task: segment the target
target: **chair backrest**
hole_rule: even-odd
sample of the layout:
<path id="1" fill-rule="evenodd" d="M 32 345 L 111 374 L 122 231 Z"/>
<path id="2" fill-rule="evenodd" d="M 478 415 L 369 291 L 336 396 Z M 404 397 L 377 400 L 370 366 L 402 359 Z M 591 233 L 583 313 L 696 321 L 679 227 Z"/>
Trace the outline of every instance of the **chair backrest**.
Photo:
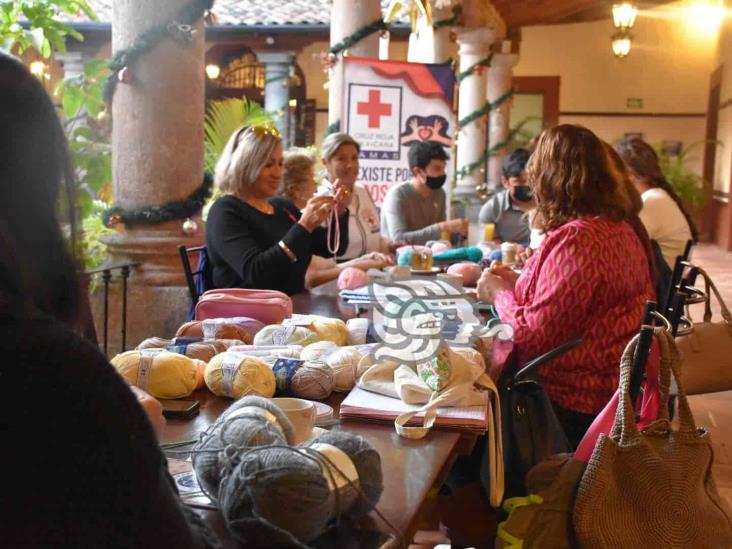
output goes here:
<path id="1" fill-rule="evenodd" d="M 671 313 L 671 309 L 673 299 L 684 273 L 685 263 L 688 262 L 693 244 L 693 240 L 688 240 L 682 255 L 676 257 L 670 280 L 668 285 L 666 294 L 664 296 L 658 295 L 659 305 L 658 310 L 668 319 Z"/>
<path id="2" fill-rule="evenodd" d="M 179 245 L 178 248 L 185 277 L 192 303 L 194 308 L 202 292 L 200 288 L 207 289 L 206 278 L 206 270 L 207 266 L 206 253 L 206 246 L 204 245 L 188 248 L 183 245 Z M 191 256 L 194 254 L 199 254 L 196 270 L 191 269 Z"/>

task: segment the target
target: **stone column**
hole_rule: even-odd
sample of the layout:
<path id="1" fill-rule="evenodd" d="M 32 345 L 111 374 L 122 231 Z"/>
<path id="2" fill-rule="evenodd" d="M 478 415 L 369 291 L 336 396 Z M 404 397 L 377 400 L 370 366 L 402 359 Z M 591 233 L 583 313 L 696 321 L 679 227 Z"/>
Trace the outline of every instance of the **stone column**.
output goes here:
<path id="1" fill-rule="evenodd" d="M 518 55 L 509 53 L 497 53 L 493 57 L 487 76 L 487 99 L 492 103 L 498 100 L 512 89 L 513 67 L 518 63 Z M 495 108 L 490 113 L 488 140 L 488 148 L 498 146 L 507 139 L 510 131 L 510 113 L 512 100 L 508 99 Z M 490 191 L 498 190 L 501 186 L 502 165 L 505 154 L 505 149 L 503 146 L 498 153 L 489 157 L 488 168 L 488 186 Z M 510 51 L 510 42 L 504 50 Z"/>
<path id="2" fill-rule="evenodd" d="M 468 166 L 479 160 L 486 150 L 486 117 L 484 116 L 461 127 L 457 145 L 457 164 L 458 176 L 455 195 L 475 202 L 477 198 L 476 186 L 484 183 L 485 175 L 482 166 L 476 166 L 469 173 L 465 173 Z M 458 39 L 460 63 L 459 68 L 460 72 L 465 71 L 489 55 L 490 46 L 496 36 L 493 28 L 467 28 L 458 32 Z M 473 112 L 481 109 L 485 106 L 486 68 L 480 67 L 460 82 L 459 87 L 458 120 L 463 120 Z"/>
<path id="3" fill-rule="evenodd" d="M 331 46 L 336 44 L 360 29 L 381 18 L 381 10 L 380 3 L 375 0 L 333 0 L 331 12 L 330 40 Z M 339 54 L 331 71 L 329 86 L 329 109 L 328 122 L 331 126 L 340 121 L 342 115 L 343 99 L 346 92 L 343 88 L 343 65 L 341 59 Z M 379 33 L 373 33 L 362 40 L 347 50 L 349 55 L 360 57 L 378 58 L 379 52 Z"/>
<path id="4" fill-rule="evenodd" d="M 433 26 L 436 22 L 453 18 L 453 12 L 451 7 L 438 8 L 433 8 L 433 24 L 428 24 L 425 18 L 421 16 L 418 22 L 416 32 L 410 36 L 408 55 L 408 61 L 423 63 L 444 63 L 456 55 L 456 47 L 450 39 L 451 26 L 442 26 L 436 29 Z"/>
<path id="5" fill-rule="evenodd" d="M 128 68 L 128 83 L 118 83 L 112 107 L 113 191 L 115 204 L 127 210 L 187 199 L 202 184 L 204 147 L 204 25 L 199 21 L 191 44 L 187 46 L 168 38 L 162 41 Z M 203 242 L 203 230 L 187 235 L 182 232 L 183 219 L 160 224 L 118 228 L 118 232 L 107 239 L 112 263 L 140 262 L 130 279 L 129 308 L 127 318 L 128 344 L 134 345 L 144 338 L 155 335 L 169 337 L 185 319 L 190 302 L 177 249 L 178 244 L 192 246 Z M 113 4 L 112 45 L 114 53 L 130 46 L 139 34 L 153 26 L 176 20 L 181 6 L 179 0 L 116 0 Z M 110 319 L 110 336 L 117 336 L 114 319 Z M 113 296 L 110 315 L 118 312 Z"/>
<path id="6" fill-rule="evenodd" d="M 294 52 L 256 52 L 257 58 L 264 65 L 265 71 L 264 109 L 274 115 L 275 123 L 283 139 L 283 146 L 287 149 L 290 145 L 290 115 L 289 102 L 290 96 L 289 81 L 292 68 L 294 64 L 295 56 Z"/>

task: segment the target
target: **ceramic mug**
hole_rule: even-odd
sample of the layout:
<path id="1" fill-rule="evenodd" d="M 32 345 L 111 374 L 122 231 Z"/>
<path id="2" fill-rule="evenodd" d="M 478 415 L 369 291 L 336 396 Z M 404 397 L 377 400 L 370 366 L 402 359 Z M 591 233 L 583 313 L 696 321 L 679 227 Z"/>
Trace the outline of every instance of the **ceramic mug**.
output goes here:
<path id="1" fill-rule="evenodd" d="M 288 418 L 292 424 L 294 435 L 294 444 L 299 444 L 308 440 L 312 437 L 312 433 L 316 417 L 316 408 L 312 401 L 297 398 L 283 397 L 271 398 L 272 403 L 279 407 Z"/>

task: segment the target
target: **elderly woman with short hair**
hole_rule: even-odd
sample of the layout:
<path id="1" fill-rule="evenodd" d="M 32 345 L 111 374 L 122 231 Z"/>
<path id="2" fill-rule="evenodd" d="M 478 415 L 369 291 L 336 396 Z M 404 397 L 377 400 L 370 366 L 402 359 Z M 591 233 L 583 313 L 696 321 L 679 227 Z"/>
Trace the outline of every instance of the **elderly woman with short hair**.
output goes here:
<path id="1" fill-rule="evenodd" d="M 306 149 L 291 149 L 284 154 L 284 162 L 283 182 L 279 195 L 288 199 L 298 208 L 302 208 L 315 193 L 314 171 L 315 159 Z M 395 264 L 391 256 L 380 252 L 369 252 L 359 257 L 344 262 L 338 263 L 332 258 L 327 258 L 314 254 L 305 276 L 305 287 L 310 289 L 323 285 L 338 278 L 341 272 L 348 267 L 356 268 L 366 271 L 372 268 L 380 269 Z"/>
<path id="2" fill-rule="evenodd" d="M 283 152 L 281 140 L 275 129 L 259 126 L 244 126 L 231 136 L 217 164 L 215 176 L 216 185 L 225 194 L 214 203 L 209 212 L 206 234 L 207 253 L 212 264 L 212 280 L 215 288 L 234 287 L 272 289 L 294 294 L 304 289 L 305 274 L 313 254 L 329 257 L 332 250 L 341 253 L 347 248 L 349 217 L 347 206 L 351 192 L 345 185 L 339 183 L 334 186 L 334 192 L 326 196 L 315 196 L 309 199 L 301 210 L 289 200 L 276 196 L 282 180 Z M 321 226 L 336 208 L 339 231 L 333 230 L 329 242 L 327 229 Z"/>
<path id="3" fill-rule="evenodd" d="M 352 259 L 371 252 L 393 253 L 401 243 L 393 242 L 382 236 L 379 213 L 368 190 L 361 185 L 356 183 L 359 173 L 359 163 L 360 145 L 354 138 L 345 133 L 334 133 L 327 136 L 323 142 L 321 149 L 322 155 L 322 163 L 325 169 L 325 176 L 324 185 L 331 185 L 337 182 L 344 184 L 353 193 L 349 207 L 351 213 L 349 223 L 349 245 L 343 254 L 339 254 L 338 259 Z"/>

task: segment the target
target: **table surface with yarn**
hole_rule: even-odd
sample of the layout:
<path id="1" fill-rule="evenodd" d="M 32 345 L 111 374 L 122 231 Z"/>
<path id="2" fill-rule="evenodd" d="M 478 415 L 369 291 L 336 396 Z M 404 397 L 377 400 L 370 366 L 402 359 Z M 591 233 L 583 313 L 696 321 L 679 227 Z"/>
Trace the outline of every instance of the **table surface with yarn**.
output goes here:
<path id="1" fill-rule="evenodd" d="M 457 455 L 470 451 L 476 437 L 452 431 L 434 430 L 423 440 L 412 440 L 400 437 L 391 424 L 374 424 L 356 421 L 347 421 L 333 428 L 361 435 L 371 443 L 381 456 L 384 479 L 384 491 L 376 508 L 401 533 L 407 546 L 412 539 L 427 505 L 430 492 L 441 485 Z M 199 401 L 200 413 L 194 419 L 169 419 L 161 438 L 161 443 L 165 444 L 194 439 L 204 429 L 218 418 L 233 401 L 229 399 L 218 397 L 205 390 L 197 390 L 189 398 Z M 293 296 L 294 312 L 315 314 L 346 319 L 356 317 L 354 308 L 344 303 L 335 295 L 315 295 L 304 293 Z M 219 535 L 225 547 L 237 547 L 236 541 L 228 535 L 223 519 L 217 511 L 203 511 L 205 520 Z M 364 527 L 392 534 L 391 530 L 372 512 L 365 520 Z M 337 418 L 340 403 L 347 394 L 335 393 L 324 402 L 333 407 Z"/>

